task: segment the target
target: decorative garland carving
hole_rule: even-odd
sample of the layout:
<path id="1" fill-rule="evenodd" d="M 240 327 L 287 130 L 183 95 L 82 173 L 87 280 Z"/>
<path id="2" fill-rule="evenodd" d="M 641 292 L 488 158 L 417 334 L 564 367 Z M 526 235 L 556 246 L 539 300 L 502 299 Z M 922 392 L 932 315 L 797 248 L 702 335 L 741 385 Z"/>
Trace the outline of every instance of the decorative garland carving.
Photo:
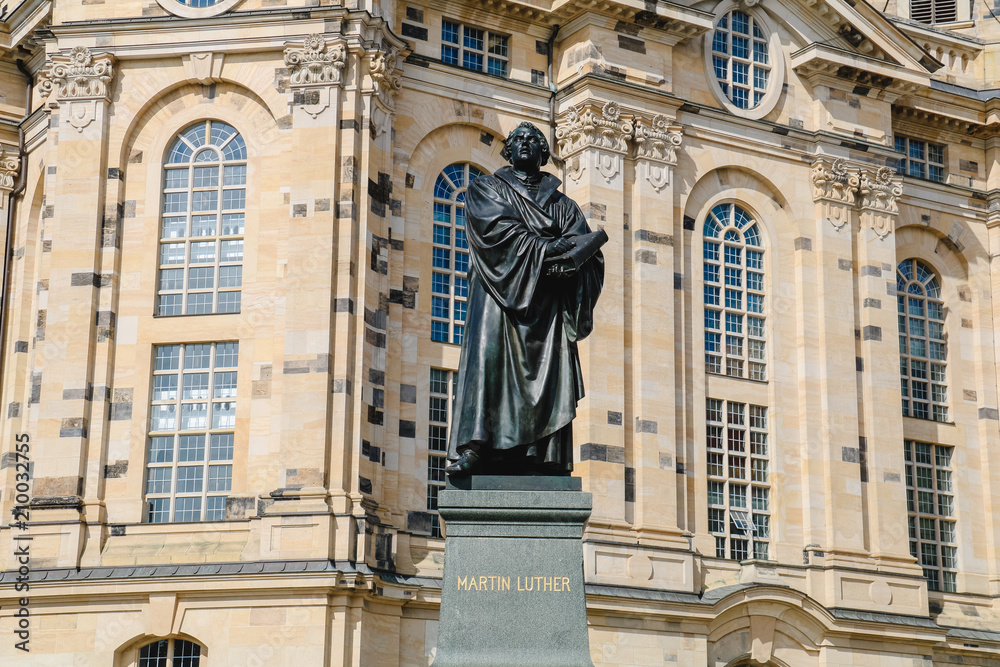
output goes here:
<path id="1" fill-rule="evenodd" d="M 69 56 L 52 56 L 49 65 L 43 73 L 39 86 L 43 95 L 50 95 L 55 89 L 58 100 L 109 99 L 110 85 L 114 72 L 112 56 L 106 53 L 95 57 L 87 47 L 78 46 L 73 48 Z"/>
<path id="2" fill-rule="evenodd" d="M 565 158 L 588 147 L 607 150 L 624 154 L 627 150 L 627 142 L 633 135 L 633 124 L 621 117 L 621 109 L 617 102 L 609 101 L 604 104 L 599 114 L 594 107 L 588 107 L 583 110 L 572 108 L 557 122 L 556 136 L 558 149 L 561 156 Z"/>
<path id="3" fill-rule="evenodd" d="M 342 71 L 346 65 L 346 45 L 341 42 L 336 42 L 328 46 L 323 36 L 319 34 L 311 34 L 303 42 L 302 46 L 288 45 L 284 51 L 284 62 L 291 70 L 289 82 L 291 86 L 341 85 L 342 81 Z"/>

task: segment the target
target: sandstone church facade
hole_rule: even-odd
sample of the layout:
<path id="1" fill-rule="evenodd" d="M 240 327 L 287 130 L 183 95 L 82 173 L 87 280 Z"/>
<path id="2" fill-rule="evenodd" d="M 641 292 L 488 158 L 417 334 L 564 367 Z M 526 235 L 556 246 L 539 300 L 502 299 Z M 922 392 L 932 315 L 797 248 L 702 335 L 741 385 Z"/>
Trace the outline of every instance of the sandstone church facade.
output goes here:
<path id="1" fill-rule="evenodd" d="M 1000 21 L 987 4 L 950 0 L 814 0 L 442 2 L 435 0 L 7 0 L 0 15 L 0 201 L 5 255 L 0 381 L 0 663 L 140 667 L 430 665 L 435 651 L 444 541 L 436 512 L 468 291 L 464 193 L 471 179 L 499 168 L 504 137 L 523 120 L 549 135 L 555 173 L 595 227 L 607 231 L 605 287 L 593 334 L 580 348 L 587 390 L 575 423 L 575 471 L 595 500 L 584 542 L 591 652 L 595 665 L 826 667 L 1000 664 L 1000 383 L 998 377 L 1000 254 Z"/>

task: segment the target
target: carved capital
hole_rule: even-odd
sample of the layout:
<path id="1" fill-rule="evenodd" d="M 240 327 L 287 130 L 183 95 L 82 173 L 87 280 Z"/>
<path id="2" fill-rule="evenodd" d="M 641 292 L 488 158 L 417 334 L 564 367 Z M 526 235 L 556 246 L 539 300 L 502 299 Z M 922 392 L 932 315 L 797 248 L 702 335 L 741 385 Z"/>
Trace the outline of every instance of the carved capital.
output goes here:
<path id="1" fill-rule="evenodd" d="M 845 159 L 836 159 L 832 163 L 821 157 L 813 163 L 811 179 L 813 186 L 813 196 L 815 201 L 825 201 L 853 206 L 860 181 L 860 176 L 857 168 L 851 168 Z"/>
<path id="2" fill-rule="evenodd" d="M 345 67 L 347 50 L 344 42 L 336 42 L 329 45 L 321 34 L 312 34 L 303 41 L 301 45 L 287 44 L 284 53 L 284 61 L 290 71 L 289 83 L 292 87 L 341 85 L 342 81 L 342 71 Z"/>
<path id="3" fill-rule="evenodd" d="M 633 135 L 633 124 L 628 120 L 622 118 L 620 106 L 616 102 L 608 101 L 598 111 L 595 105 L 586 105 L 582 109 L 572 108 L 557 121 L 556 135 L 558 151 L 564 159 L 586 149 L 599 149 L 624 154 L 628 149 L 628 141 Z"/>
<path id="4" fill-rule="evenodd" d="M 640 159 L 647 159 L 665 163 L 669 165 L 675 165 L 677 161 L 676 150 L 682 143 L 682 127 L 675 125 L 669 125 L 669 119 L 664 115 L 658 114 L 650 121 L 640 118 L 635 119 L 634 136 L 637 151 L 635 156 Z"/>
<path id="5" fill-rule="evenodd" d="M 401 87 L 401 74 L 398 70 L 399 64 L 398 52 L 395 48 L 387 51 L 375 51 L 369 55 L 369 72 L 373 91 L 382 103 L 391 108 L 394 108 L 394 98 Z"/>
<path id="6" fill-rule="evenodd" d="M 11 152 L 4 148 L 0 147 L 0 209 L 6 208 L 8 196 L 13 189 L 15 179 L 19 172 L 20 166 L 20 157 L 15 153 Z"/>
<path id="7" fill-rule="evenodd" d="M 109 100 L 111 80 L 114 74 L 113 57 L 109 54 L 102 54 L 94 56 L 88 48 L 80 46 L 73 48 L 69 56 L 53 55 L 46 69 L 41 75 L 39 86 L 43 96 L 55 92 L 57 100 Z"/>
<path id="8" fill-rule="evenodd" d="M 881 167 L 873 174 L 867 171 L 861 173 L 859 191 L 861 198 L 861 209 L 870 210 L 894 215 L 898 213 L 897 199 L 902 193 L 902 179 L 898 178 L 893 170 L 888 167 Z"/>

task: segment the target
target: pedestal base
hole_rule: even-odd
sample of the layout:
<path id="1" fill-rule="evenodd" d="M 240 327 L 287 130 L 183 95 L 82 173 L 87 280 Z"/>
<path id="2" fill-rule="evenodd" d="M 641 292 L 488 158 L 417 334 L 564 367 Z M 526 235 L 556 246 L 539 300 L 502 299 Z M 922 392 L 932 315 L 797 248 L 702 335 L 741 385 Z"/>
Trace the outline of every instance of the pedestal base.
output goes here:
<path id="1" fill-rule="evenodd" d="M 451 485 L 439 495 L 439 513 L 446 523 L 447 535 L 438 646 L 434 667 L 591 667 L 587 627 L 581 534 L 592 507 L 591 494 L 582 492 L 578 477 L 504 477 L 476 476 L 460 482 L 464 490 Z"/>

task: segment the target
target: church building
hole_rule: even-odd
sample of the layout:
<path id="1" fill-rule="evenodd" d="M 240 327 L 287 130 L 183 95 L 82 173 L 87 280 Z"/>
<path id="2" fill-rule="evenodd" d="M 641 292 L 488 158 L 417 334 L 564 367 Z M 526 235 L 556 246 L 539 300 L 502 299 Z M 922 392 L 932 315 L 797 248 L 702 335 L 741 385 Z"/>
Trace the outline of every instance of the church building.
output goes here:
<path id="1" fill-rule="evenodd" d="M 0 664 L 33 667 L 427 667 L 436 655 L 446 528 L 438 515 L 469 291 L 465 198 L 471 180 L 501 168 L 506 135 L 526 120 L 545 133 L 553 155 L 546 167 L 596 230 L 605 230 L 605 281 L 591 336 L 578 346 L 586 389 L 574 423 L 574 471 L 595 505 L 583 538 L 590 653 L 595 666 L 772 667 L 1000 666 L 1000 4 L 982 0 L 0 0 L 0 248 L 3 258 L 0 322 Z"/>

